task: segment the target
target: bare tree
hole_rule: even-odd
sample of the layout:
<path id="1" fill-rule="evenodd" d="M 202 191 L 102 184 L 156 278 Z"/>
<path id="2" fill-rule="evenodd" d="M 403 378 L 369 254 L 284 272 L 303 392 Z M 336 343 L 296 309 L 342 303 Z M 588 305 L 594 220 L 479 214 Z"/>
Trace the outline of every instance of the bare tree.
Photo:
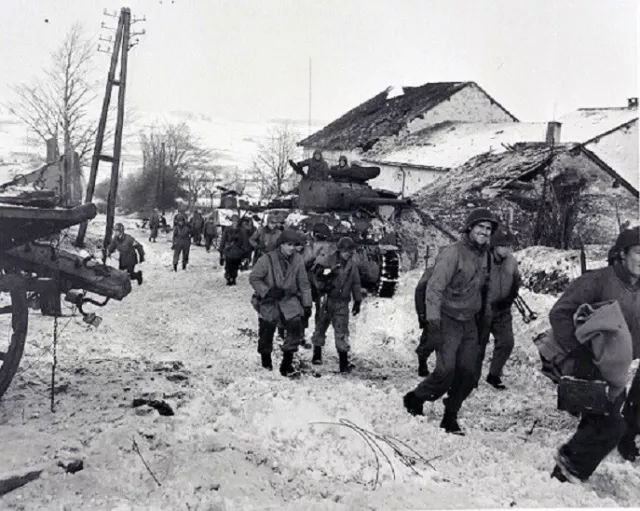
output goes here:
<path id="1" fill-rule="evenodd" d="M 50 67 L 45 70 L 43 75 L 30 83 L 25 83 L 14 86 L 15 100 L 7 105 L 10 111 L 24 122 L 44 141 L 53 138 L 61 140 L 65 154 L 75 151 L 79 154 L 81 163 L 85 163 L 93 147 L 95 139 L 99 109 L 90 109 L 91 104 L 96 100 L 98 83 L 94 78 L 93 58 L 95 54 L 93 43 L 84 33 L 82 26 L 76 23 L 70 29 L 61 45 L 52 53 Z"/>
<path id="2" fill-rule="evenodd" d="M 298 154 L 296 143 L 300 135 L 287 123 L 283 123 L 270 130 L 265 141 L 258 144 L 258 151 L 253 164 L 254 170 L 260 181 L 262 199 L 269 199 L 283 193 L 287 185 L 293 185 L 295 174 L 287 162 Z"/>

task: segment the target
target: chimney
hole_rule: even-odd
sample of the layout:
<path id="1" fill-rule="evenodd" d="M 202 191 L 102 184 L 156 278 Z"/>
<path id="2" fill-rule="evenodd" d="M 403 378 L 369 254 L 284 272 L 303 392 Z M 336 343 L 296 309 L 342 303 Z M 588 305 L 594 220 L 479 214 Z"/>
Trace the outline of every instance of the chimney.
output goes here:
<path id="1" fill-rule="evenodd" d="M 638 97 L 630 97 L 632 98 L 628 98 L 628 108 L 637 108 L 638 106 Z"/>
<path id="2" fill-rule="evenodd" d="M 549 145 L 556 145 L 560 143 L 561 128 L 562 124 L 556 121 L 551 121 L 547 123 L 546 142 Z"/>

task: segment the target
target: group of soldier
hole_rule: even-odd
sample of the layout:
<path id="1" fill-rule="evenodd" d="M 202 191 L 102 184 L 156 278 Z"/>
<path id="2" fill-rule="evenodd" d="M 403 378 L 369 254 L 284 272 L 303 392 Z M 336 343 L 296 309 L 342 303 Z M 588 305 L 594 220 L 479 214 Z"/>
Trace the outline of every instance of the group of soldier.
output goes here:
<path id="1" fill-rule="evenodd" d="M 517 240 L 490 210 L 481 208 L 469 212 L 459 240 L 440 250 L 433 266 L 427 269 L 415 288 L 416 313 L 422 332 L 417 350 L 418 374 L 423 380 L 403 397 L 404 408 L 414 416 L 422 416 L 424 403 L 444 399 L 444 412 L 440 426 L 448 433 L 465 435 L 457 420 L 460 408 L 479 383 L 486 347 L 492 333 L 495 345 L 486 383 L 503 391 L 502 371 L 515 345 L 511 309 L 517 299 L 521 281 L 517 262 L 512 252 Z M 635 460 L 640 454 L 634 441 L 640 430 L 640 369 L 636 374 L 627 394 L 626 383 L 631 358 L 640 358 L 640 227 L 622 231 L 609 253 L 609 266 L 586 273 L 570 284 L 549 313 L 551 328 L 545 341 L 553 353 L 563 353 L 561 364 L 553 366 L 559 378 L 568 376 L 586 382 L 607 383 L 607 401 L 603 410 L 586 407 L 579 412 L 581 421 L 573 437 L 558 449 L 552 477 L 560 481 L 586 481 L 609 452 L 617 446 L 624 459 Z M 349 373 L 353 367 L 349 360 L 349 316 L 360 313 L 362 298 L 359 263 L 355 260 L 356 244 L 349 236 L 338 240 L 337 251 L 321 254 L 302 232 L 279 226 L 272 216 L 258 229 L 234 216 L 220 237 L 219 248 L 227 285 L 235 285 L 241 263 L 253 260 L 249 281 L 254 293 L 250 301 L 258 314 L 258 351 L 263 369 L 273 370 L 272 351 L 276 330 L 283 338 L 280 372 L 284 377 L 296 374 L 292 358 L 304 342 L 304 335 L 315 305 L 315 329 L 312 336 L 312 364 L 322 364 L 327 329 L 333 325 L 340 373 Z M 217 232 L 207 231 L 207 221 L 195 214 L 189 221 L 183 212 L 174 218 L 173 243 L 175 272 L 181 255 L 183 269 L 187 268 L 191 239 L 199 243 L 203 232 L 208 250 Z M 118 249 L 121 254 L 120 267 L 141 285 L 143 272 L 135 272 L 135 263 L 144 261 L 143 247 L 117 224 L 107 255 Z M 314 229 L 314 238 L 320 240 L 330 234 L 328 226 L 319 223 Z M 544 366 L 552 365 L 544 350 L 538 346 Z M 430 372 L 426 361 L 435 352 L 435 368 Z M 589 325 L 591 336 L 585 342 L 584 323 Z M 628 366 L 621 363 L 627 349 Z M 157 237 L 153 222 L 151 238 Z"/>

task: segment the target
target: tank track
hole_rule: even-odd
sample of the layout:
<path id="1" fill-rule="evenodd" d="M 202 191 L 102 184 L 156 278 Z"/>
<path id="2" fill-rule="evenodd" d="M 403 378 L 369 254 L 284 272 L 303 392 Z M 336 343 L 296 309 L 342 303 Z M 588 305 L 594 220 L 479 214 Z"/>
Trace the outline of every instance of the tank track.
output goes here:
<path id="1" fill-rule="evenodd" d="M 396 291 L 399 276 L 400 264 L 399 254 L 397 250 L 387 250 L 381 253 L 381 264 L 380 277 L 378 285 L 377 294 L 382 298 L 389 298 L 393 297 Z"/>

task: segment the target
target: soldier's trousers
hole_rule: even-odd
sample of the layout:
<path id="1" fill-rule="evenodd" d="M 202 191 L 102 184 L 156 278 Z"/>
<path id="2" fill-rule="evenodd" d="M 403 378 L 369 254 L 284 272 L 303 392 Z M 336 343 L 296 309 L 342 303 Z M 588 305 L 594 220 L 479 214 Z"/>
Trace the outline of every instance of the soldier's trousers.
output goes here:
<path id="1" fill-rule="evenodd" d="M 434 371 L 419 384 L 414 391 L 415 395 L 423 401 L 435 401 L 446 393 L 448 394 L 447 404 L 446 408 L 449 413 L 457 414 L 462 404 L 472 391 L 475 385 L 475 376 L 478 353 L 478 333 L 475 319 L 465 320 L 456 320 L 443 314 L 441 321 L 441 329 L 437 340 L 432 340 L 436 345 L 436 365 Z"/>
<path id="2" fill-rule="evenodd" d="M 158 235 L 158 230 L 159 230 L 158 226 L 155 226 L 150 228 L 150 235 L 149 239 L 153 241 L 155 241 Z"/>
<path id="3" fill-rule="evenodd" d="M 625 420 L 628 429 L 627 434 L 633 438 L 640 433 L 640 366 L 639 366 L 634 376 L 625 402 L 622 410 L 622 414 Z"/>
<path id="4" fill-rule="evenodd" d="M 437 345 L 436 339 L 430 339 L 428 335 L 428 329 L 425 327 L 422 331 L 418 346 L 415 350 L 417 354 L 419 359 L 423 359 L 426 361 L 430 356 L 436 349 Z"/>
<path id="5" fill-rule="evenodd" d="M 336 348 L 338 352 L 349 352 L 350 348 L 349 339 L 349 302 L 328 299 L 324 305 L 320 307 L 312 339 L 313 346 L 324 347 L 326 338 L 326 333 L 330 325 L 333 325 Z"/>
<path id="6" fill-rule="evenodd" d="M 137 275 L 137 273 L 135 269 L 136 264 L 119 264 L 119 269 L 128 273 L 131 280 L 135 280 Z"/>
<path id="7" fill-rule="evenodd" d="M 285 339 L 282 349 L 286 352 L 296 352 L 301 342 L 302 336 L 302 317 L 298 317 L 288 320 L 283 319 L 279 320 L 284 324 L 285 330 Z M 271 322 L 259 317 L 259 328 L 258 351 L 261 354 L 270 354 L 273 349 L 273 341 L 275 332 L 279 322 Z"/>
<path id="8" fill-rule="evenodd" d="M 215 236 L 206 235 L 206 233 L 204 237 L 205 239 L 205 247 L 208 252 L 211 249 Z"/>
<path id="9" fill-rule="evenodd" d="M 624 434 L 626 429 L 625 422 L 618 412 L 608 416 L 589 414 L 583 414 L 577 430 L 570 440 L 560 448 L 560 452 L 565 456 L 580 479 L 585 480 L 593 473 L 601 462 L 616 446 Z"/>
<path id="10" fill-rule="evenodd" d="M 234 280 L 237 278 L 239 269 L 243 259 L 229 259 L 225 258 L 225 278 Z"/>
<path id="11" fill-rule="evenodd" d="M 510 308 L 505 310 L 494 312 L 491 322 L 490 328 L 486 329 L 479 342 L 479 352 L 476 375 L 479 381 L 480 378 L 487 345 L 489 341 L 489 335 L 493 333 L 494 339 L 494 348 L 492 360 L 490 365 L 489 374 L 498 377 L 502 376 L 503 369 L 513 350 L 514 346 L 513 321 Z"/>
<path id="12" fill-rule="evenodd" d="M 181 253 L 182 257 L 183 266 L 187 266 L 189 259 L 190 245 L 179 245 L 174 248 L 173 261 L 173 265 L 177 265 L 179 261 Z"/>

